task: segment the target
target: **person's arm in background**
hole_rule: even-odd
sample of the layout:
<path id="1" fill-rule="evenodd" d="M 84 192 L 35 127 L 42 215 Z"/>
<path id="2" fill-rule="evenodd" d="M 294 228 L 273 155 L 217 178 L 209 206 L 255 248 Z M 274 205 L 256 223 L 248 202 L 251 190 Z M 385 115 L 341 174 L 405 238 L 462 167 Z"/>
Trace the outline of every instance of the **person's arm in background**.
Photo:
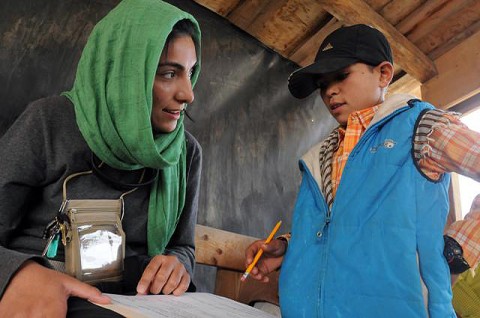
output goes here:
<path id="1" fill-rule="evenodd" d="M 36 199 L 41 199 L 41 188 L 46 182 L 46 144 L 52 146 L 45 139 L 44 133 L 47 120 L 42 120 L 40 104 L 23 113 L 19 118 L 0 140 L 0 165 L 3 169 L 0 178 L 0 317 L 11 317 L 15 315 L 34 316 L 40 313 L 49 317 L 65 316 L 67 308 L 67 299 L 72 295 L 102 303 L 108 303 L 109 299 L 101 294 L 98 290 L 71 277 L 48 268 L 48 262 L 38 255 L 27 253 L 21 250 L 29 250 L 29 243 L 35 242 L 39 238 L 30 238 L 28 233 L 37 232 L 33 224 L 28 231 L 22 231 L 28 211 L 27 204 Z M 15 240 L 21 234 L 21 240 Z M 10 246 L 15 241 L 15 247 Z"/>
<path id="2" fill-rule="evenodd" d="M 480 194 L 478 194 L 473 201 L 469 212 L 463 220 L 456 221 L 449 226 L 445 233 L 446 236 L 454 240 L 461 247 L 463 259 L 468 265 L 462 264 L 462 260 L 454 259 L 450 261 L 448 259 L 452 275 L 452 282 L 454 281 L 457 275 L 469 268 L 475 269 L 477 267 L 480 260 Z M 455 253 L 450 252 L 450 256 Z"/>
<path id="3" fill-rule="evenodd" d="M 480 284 L 478 283 L 480 266 L 479 267 L 480 255 L 480 194 L 478 194 L 472 203 L 471 209 L 464 219 L 455 222 L 450 225 L 446 231 L 444 238 L 452 240 L 460 250 L 461 260 L 450 260 L 449 264 L 451 269 L 452 285 L 453 297 L 452 302 L 458 317 L 477 317 L 480 309 Z M 453 251 L 446 246 L 445 251 L 447 261 L 454 255 Z M 463 271 L 467 268 L 471 268 L 471 271 Z"/>
<path id="4" fill-rule="evenodd" d="M 142 278 L 137 287 L 137 291 L 141 294 L 146 294 L 149 292 L 155 294 L 161 293 L 179 295 L 183 294 L 191 285 L 190 290 L 195 290 L 192 280 L 194 270 L 195 258 L 195 228 L 197 217 L 201 174 L 202 156 L 202 151 L 201 147 L 192 135 L 185 131 L 187 143 L 187 184 L 185 204 L 179 222 L 171 239 L 166 248 L 164 255 L 158 255 L 149 260 L 146 269 Z M 150 283 L 155 275 L 157 276 L 155 283 Z"/>

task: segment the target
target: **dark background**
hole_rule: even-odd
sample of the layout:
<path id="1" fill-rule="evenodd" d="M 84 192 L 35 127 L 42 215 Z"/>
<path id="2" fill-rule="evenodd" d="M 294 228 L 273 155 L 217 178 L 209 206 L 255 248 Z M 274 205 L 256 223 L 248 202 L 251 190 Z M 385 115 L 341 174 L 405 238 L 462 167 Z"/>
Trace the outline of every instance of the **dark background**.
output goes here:
<path id="1" fill-rule="evenodd" d="M 287 87 L 287 78 L 298 66 L 265 47 L 254 38 L 232 25 L 228 21 L 191 1 L 183 0 L 170 0 L 169 2 L 193 14 L 199 22 L 202 30 L 202 72 L 195 88 L 195 101 L 187 108 L 194 122 L 186 120 L 186 128 L 194 134 L 203 147 L 204 158 L 198 223 L 251 236 L 265 237 L 279 219 L 284 221 L 280 232 L 288 232 L 291 222 L 291 215 L 300 179 L 298 160 L 310 147 L 323 139 L 335 125 L 317 94 L 305 100 L 297 100 L 290 96 Z M 41 97 L 58 94 L 70 88 L 73 82 L 77 63 L 92 27 L 120 1 L 109 0 L 2 0 L 0 6 L 0 137 L 29 103 Z M 196 281 L 200 291 L 213 291 L 213 270 L 199 265 L 196 271 Z"/>

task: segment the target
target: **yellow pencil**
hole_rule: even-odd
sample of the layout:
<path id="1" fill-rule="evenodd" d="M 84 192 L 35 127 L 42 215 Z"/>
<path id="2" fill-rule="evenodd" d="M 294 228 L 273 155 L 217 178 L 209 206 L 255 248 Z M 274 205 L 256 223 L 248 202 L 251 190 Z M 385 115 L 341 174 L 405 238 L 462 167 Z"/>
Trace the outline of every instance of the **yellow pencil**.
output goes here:
<path id="1" fill-rule="evenodd" d="M 263 253 L 263 249 L 260 249 L 255 256 L 254 259 L 251 264 L 250 264 L 241 278 L 241 281 L 245 281 L 246 279 L 249 275 L 251 271 L 255 266 L 262 255 Z M 279 221 L 275 226 L 269 235 L 265 242 L 265 244 L 271 243 L 270 242 L 277 231 L 281 225 L 282 221 Z"/>

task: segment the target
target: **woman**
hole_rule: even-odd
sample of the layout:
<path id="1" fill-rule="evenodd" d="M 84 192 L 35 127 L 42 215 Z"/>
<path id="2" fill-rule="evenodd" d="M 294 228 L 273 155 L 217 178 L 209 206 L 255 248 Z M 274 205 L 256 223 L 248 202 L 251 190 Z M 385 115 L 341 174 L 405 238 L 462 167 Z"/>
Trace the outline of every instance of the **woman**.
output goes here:
<path id="1" fill-rule="evenodd" d="M 192 88 L 198 77 L 200 66 L 200 31 L 195 18 L 177 8 L 157 0 L 124 0 L 95 26 L 79 61 L 74 87 L 60 96 L 43 99 L 32 103 L 0 141 L 0 163 L 4 170 L 0 179 L 0 277 L 2 296 L 0 303 L 0 316 L 4 317 L 25 314 L 29 316 L 41 314 L 48 317 L 86 315 L 95 310 L 95 316 L 100 317 L 103 310 L 86 301 L 108 304 L 109 298 L 100 292 L 182 295 L 190 287 L 194 261 L 194 239 L 201 165 L 201 149 L 195 138 L 183 129 L 184 107 L 194 99 Z M 126 239 L 123 279 L 117 282 L 99 283 L 94 287 L 52 268 L 65 260 L 61 243 L 46 246 L 45 234 L 65 238 L 58 229 L 53 235 L 48 224 L 54 222 L 60 205 L 69 199 L 117 199 L 122 196 L 122 224 Z M 44 250 L 54 261 L 41 256 Z"/>

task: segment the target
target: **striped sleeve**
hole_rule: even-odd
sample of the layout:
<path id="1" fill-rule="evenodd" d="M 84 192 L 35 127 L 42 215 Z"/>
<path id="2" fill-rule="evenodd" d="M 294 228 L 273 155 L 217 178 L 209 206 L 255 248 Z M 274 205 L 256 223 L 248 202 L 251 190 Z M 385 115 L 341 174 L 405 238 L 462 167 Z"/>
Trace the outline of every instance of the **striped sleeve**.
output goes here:
<path id="1" fill-rule="evenodd" d="M 331 209 L 333 205 L 334 197 L 334 192 L 332 178 L 332 162 L 335 152 L 338 148 L 339 138 L 339 133 L 337 128 L 325 139 L 319 151 L 319 163 L 321 174 L 321 185 L 320 185 L 322 193 L 324 196 L 329 209 Z"/>
<path id="2" fill-rule="evenodd" d="M 466 176 L 478 181 L 480 181 L 480 133 L 471 130 L 460 121 L 459 114 L 435 109 L 426 112 L 419 121 L 416 130 L 414 138 L 413 151 L 414 157 L 423 173 L 434 180 L 438 180 L 444 172 L 455 172 Z"/>

